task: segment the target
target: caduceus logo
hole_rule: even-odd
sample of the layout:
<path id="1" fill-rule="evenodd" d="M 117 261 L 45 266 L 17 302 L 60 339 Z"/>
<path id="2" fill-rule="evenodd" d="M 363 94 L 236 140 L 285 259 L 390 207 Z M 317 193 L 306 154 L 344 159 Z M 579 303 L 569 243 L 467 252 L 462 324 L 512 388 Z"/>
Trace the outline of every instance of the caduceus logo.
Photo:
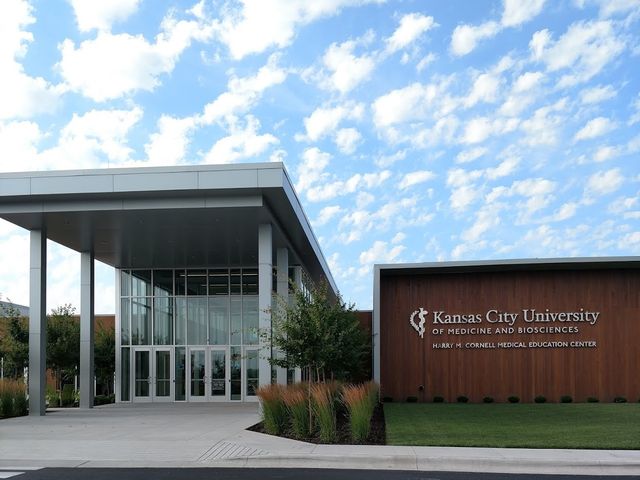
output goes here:
<path id="1" fill-rule="evenodd" d="M 425 316 L 427 315 L 428 311 L 420 307 L 420 309 L 413 312 L 410 317 L 409 322 L 411 326 L 415 329 L 422 339 L 425 331 L 424 323 L 425 325 L 426 320 Z M 416 314 L 420 320 L 417 324 L 415 321 Z"/>

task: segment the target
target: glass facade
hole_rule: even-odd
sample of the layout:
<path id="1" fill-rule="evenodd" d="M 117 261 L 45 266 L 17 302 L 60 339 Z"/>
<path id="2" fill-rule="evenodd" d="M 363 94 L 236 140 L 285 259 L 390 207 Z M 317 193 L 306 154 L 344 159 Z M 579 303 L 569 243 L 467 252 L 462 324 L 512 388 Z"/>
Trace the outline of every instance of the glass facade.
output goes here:
<path id="1" fill-rule="evenodd" d="M 258 384 L 259 358 L 257 346 L 259 342 L 259 307 L 258 268 L 245 268 L 120 270 L 120 328 L 121 358 L 120 401 L 156 401 L 155 397 L 171 397 L 176 401 L 244 400 L 255 395 Z M 169 387 L 174 384 L 173 393 Z"/>

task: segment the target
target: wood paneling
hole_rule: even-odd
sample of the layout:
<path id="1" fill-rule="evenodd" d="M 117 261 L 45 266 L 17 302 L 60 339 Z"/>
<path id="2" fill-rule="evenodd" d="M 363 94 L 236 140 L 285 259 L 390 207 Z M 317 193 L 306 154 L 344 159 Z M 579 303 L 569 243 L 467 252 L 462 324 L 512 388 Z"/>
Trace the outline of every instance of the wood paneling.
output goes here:
<path id="1" fill-rule="evenodd" d="M 571 395 L 575 401 L 586 401 L 587 397 L 595 397 L 602 401 L 611 401 L 619 395 L 637 403 L 640 394 L 640 269 L 595 269 L 585 270 L 523 271 L 420 274 L 381 274 L 380 299 L 381 383 L 382 394 L 403 402 L 408 396 L 416 396 L 421 401 L 431 401 L 435 394 L 453 402 L 461 394 L 478 403 L 487 395 L 501 402 L 516 394 L 524 402 L 531 402 L 536 395 L 543 395 L 550 401 L 558 401 L 562 395 Z M 545 326 L 570 326 L 578 328 L 578 333 L 556 334 L 506 334 L 477 335 L 455 335 L 447 333 L 448 328 L 490 327 L 495 331 L 496 324 L 488 324 L 483 315 L 490 309 L 520 313 L 514 327 Z M 476 342 L 533 342 L 537 341 L 596 341 L 596 348 L 557 348 L 433 349 L 433 343 L 465 344 Z M 550 323 L 523 323 L 522 309 L 558 312 L 581 310 L 601 312 L 594 326 L 580 322 Z M 433 325 L 433 311 L 445 311 L 449 314 L 483 314 L 482 324 Z M 424 339 L 409 325 L 409 316 L 421 307 L 429 311 Z M 445 328 L 444 335 L 433 335 L 432 328 Z"/>

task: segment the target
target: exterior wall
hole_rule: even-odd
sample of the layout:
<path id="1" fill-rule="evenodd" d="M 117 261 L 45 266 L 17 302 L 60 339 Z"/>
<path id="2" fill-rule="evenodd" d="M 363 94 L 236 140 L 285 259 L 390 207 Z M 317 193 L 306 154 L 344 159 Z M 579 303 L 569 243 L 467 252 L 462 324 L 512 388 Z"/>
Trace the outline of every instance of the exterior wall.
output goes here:
<path id="1" fill-rule="evenodd" d="M 574 401 L 584 402 L 590 396 L 609 403 L 618 395 L 637 402 L 640 395 L 640 377 L 637 371 L 640 364 L 640 269 L 608 269 L 604 266 L 597 270 L 574 269 L 538 271 L 511 271 L 417 274 L 409 269 L 402 273 L 380 273 L 380 375 L 382 394 L 400 402 L 413 395 L 420 401 L 430 401 L 437 395 L 450 402 L 463 395 L 478 403 L 487 395 L 502 403 L 511 395 L 517 395 L 524 402 L 532 402 L 535 396 L 542 395 L 549 401 L 558 401 L 562 395 L 571 395 Z M 599 312 L 597 322 L 524 322 L 523 309 L 534 309 L 538 312 Z M 434 323 L 434 312 L 439 312 L 442 321 L 445 314 L 479 315 L 481 322 L 453 324 Z M 489 310 L 498 310 L 490 316 L 495 320 L 500 312 L 519 313 L 510 330 L 498 334 L 495 328 L 510 328 L 505 322 L 490 323 L 485 316 Z M 518 333 L 518 328 L 566 327 L 565 333 Z M 415 329 L 410 323 L 410 315 L 421 308 L 426 309 L 423 338 L 419 334 L 419 314 L 414 316 Z M 463 333 L 463 329 L 490 328 L 492 333 Z"/>

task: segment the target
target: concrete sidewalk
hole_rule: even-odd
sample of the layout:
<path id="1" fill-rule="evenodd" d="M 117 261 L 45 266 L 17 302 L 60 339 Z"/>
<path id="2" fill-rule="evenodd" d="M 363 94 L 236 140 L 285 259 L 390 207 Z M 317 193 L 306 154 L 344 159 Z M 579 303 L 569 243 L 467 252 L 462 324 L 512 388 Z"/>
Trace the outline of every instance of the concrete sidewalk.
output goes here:
<path id="1" fill-rule="evenodd" d="M 0 421 L 0 468 L 57 467 L 297 467 L 493 472 L 515 473 L 605 475 L 640 475 L 640 451 L 560 450 L 373 446 L 318 445 L 275 437 L 245 430 L 258 421 L 257 404 L 165 404 L 127 405 L 122 404 L 95 408 L 91 410 L 65 409 L 49 412 L 46 417 L 25 417 Z"/>

